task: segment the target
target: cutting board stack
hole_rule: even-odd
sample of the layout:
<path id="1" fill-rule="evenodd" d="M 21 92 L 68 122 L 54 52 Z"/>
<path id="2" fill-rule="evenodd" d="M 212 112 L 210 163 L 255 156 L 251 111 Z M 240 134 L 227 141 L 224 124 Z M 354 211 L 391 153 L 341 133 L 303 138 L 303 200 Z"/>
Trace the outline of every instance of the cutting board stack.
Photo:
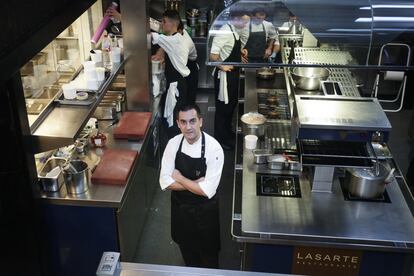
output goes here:
<path id="1" fill-rule="evenodd" d="M 139 155 L 137 151 L 125 149 L 105 149 L 100 162 L 97 166 L 92 175 L 92 183 L 96 184 L 113 185 L 125 185 L 127 181 L 135 161 Z M 124 112 L 113 134 L 115 139 L 139 140 L 144 138 L 153 113 L 147 112 Z"/>

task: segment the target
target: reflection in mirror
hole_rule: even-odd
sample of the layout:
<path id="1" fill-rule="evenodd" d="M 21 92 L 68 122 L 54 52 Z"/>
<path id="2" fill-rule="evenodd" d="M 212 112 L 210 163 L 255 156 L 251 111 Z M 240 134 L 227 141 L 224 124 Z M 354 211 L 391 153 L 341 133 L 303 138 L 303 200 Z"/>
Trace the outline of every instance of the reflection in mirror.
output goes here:
<path id="1" fill-rule="evenodd" d="M 287 66 L 292 67 L 300 65 L 321 67 L 327 64 L 338 67 L 354 67 L 393 68 L 397 70 L 413 69 L 411 65 L 407 66 L 406 62 L 394 62 L 400 55 L 405 56 L 405 45 L 395 51 L 389 47 L 385 54 L 390 62 L 380 62 L 381 49 L 384 45 L 397 42 L 411 47 L 414 36 L 414 5 L 408 0 L 384 1 L 380 4 L 372 0 L 341 1 L 323 0 L 311 1 L 303 0 L 255 1 L 241 0 L 224 9 L 211 25 L 208 37 L 208 59 L 207 64 L 214 65 L 225 62 L 226 55 L 218 52 L 218 47 L 229 48 L 233 46 L 235 39 L 240 38 L 240 59 L 242 63 L 237 64 L 233 62 L 233 66 L 255 67 L 272 66 Z M 237 19 L 230 17 L 235 11 L 240 15 Z M 235 28 L 229 29 L 229 25 Z"/>

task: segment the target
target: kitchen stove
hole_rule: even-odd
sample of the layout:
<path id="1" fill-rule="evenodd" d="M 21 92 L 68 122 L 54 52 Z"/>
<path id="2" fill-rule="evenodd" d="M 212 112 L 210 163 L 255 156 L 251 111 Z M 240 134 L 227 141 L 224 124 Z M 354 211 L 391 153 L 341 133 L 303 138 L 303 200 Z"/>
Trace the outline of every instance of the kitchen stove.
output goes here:
<path id="1" fill-rule="evenodd" d="M 290 115 L 289 103 L 287 93 L 287 91 L 283 89 L 258 89 L 257 92 L 258 112 L 264 115 L 269 122 L 276 120 L 290 120 L 291 116 Z"/>
<path id="2" fill-rule="evenodd" d="M 292 197 L 301 198 L 301 192 L 300 187 L 299 180 L 298 176 L 293 175 L 267 174 L 257 173 L 256 175 L 257 191 L 257 195 L 260 196 L 288 197 Z"/>

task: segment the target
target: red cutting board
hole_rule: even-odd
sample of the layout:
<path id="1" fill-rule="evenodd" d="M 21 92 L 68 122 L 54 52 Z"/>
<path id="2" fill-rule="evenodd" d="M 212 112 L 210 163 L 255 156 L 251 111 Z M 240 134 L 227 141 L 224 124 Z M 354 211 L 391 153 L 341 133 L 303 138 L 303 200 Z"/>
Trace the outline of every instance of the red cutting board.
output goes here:
<path id="1" fill-rule="evenodd" d="M 115 139 L 131 139 L 136 140 L 140 139 L 144 137 L 149 123 L 151 118 L 152 114 L 151 112 L 124 112 L 118 124 L 118 125 L 115 129 L 113 134 Z"/>
<path id="2" fill-rule="evenodd" d="M 100 162 L 97 166 L 92 175 L 91 179 L 93 184 L 120 185 L 125 185 L 129 175 L 134 162 L 138 155 L 138 151 L 119 149 L 106 149 L 102 157 Z"/>

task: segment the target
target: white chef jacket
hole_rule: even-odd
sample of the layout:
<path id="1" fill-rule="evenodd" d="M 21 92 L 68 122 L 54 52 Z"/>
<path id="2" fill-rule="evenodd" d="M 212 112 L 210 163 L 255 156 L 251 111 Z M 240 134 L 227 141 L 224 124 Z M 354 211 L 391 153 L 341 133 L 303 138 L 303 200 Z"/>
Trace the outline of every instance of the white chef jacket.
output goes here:
<path id="1" fill-rule="evenodd" d="M 252 21 L 251 28 L 252 32 L 259 32 L 263 31 L 263 26 L 264 26 L 265 31 L 266 35 L 266 42 L 270 39 L 274 39 L 274 44 L 280 45 L 279 44 L 278 33 L 276 29 L 272 23 L 268 21 L 264 20 L 263 21 L 263 25 L 262 24 L 254 24 Z M 251 21 L 249 21 L 244 28 L 240 31 L 239 31 L 243 48 L 245 44 L 246 45 L 249 35 L 250 25 Z"/>
<path id="2" fill-rule="evenodd" d="M 170 60 L 173 66 L 183 77 L 187 77 L 190 73 L 189 67 L 188 69 L 187 64 L 189 54 L 188 40 L 184 38 L 184 36 L 179 33 L 169 36 L 152 32 L 152 43 L 157 44 L 164 49 Z"/>
<path id="3" fill-rule="evenodd" d="M 234 46 L 235 40 L 233 36 L 233 33 L 228 24 L 225 24 L 218 30 L 213 39 L 212 45 L 210 50 L 211 54 L 219 54 L 221 62 L 222 61 L 223 61 L 229 57 L 232 51 Z M 236 39 L 240 38 L 238 31 L 235 26 L 234 26 L 229 23 L 234 32 L 234 35 Z M 242 42 L 242 47 L 244 47 L 244 45 Z"/>
<path id="4" fill-rule="evenodd" d="M 206 133 L 204 133 L 205 137 L 205 155 L 207 168 L 206 171 L 205 180 L 200 182 L 199 185 L 202 191 L 206 194 L 209 199 L 213 197 L 216 193 L 221 177 L 224 161 L 224 155 L 223 150 L 218 142 L 212 137 Z M 162 159 L 161 169 L 159 181 L 162 190 L 165 190 L 169 186 L 176 181 L 172 178 L 172 174 L 175 168 L 175 162 L 176 154 L 179 148 L 180 143 L 184 135 L 180 134 L 170 139 L 165 149 Z M 185 138 L 184 138 L 181 151 L 185 154 L 193 158 L 201 158 L 201 148 L 202 134 L 200 137 L 194 144 L 189 144 Z"/>
<path id="5" fill-rule="evenodd" d="M 195 61 L 197 58 L 197 53 L 195 45 L 192 39 L 189 35 L 187 31 L 185 30 L 183 30 L 183 38 L 184 36 L 186 46 L 188 47 L 189 53 L 188 59 L 192 61 Z"/>

